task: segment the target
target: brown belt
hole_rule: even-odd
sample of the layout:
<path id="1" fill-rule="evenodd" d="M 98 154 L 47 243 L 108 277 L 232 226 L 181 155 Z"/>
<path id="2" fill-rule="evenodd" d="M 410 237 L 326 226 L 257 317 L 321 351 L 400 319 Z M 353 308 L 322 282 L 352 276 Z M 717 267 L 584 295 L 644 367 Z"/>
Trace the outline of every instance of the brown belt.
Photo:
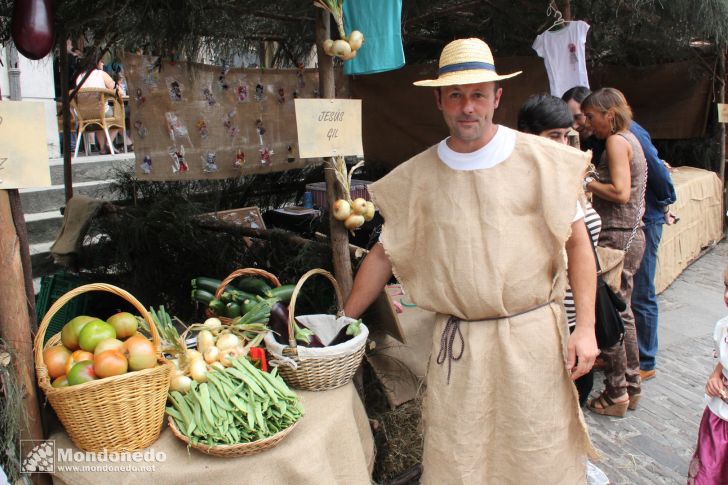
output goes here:
<path id="1" fill-rule="evenodd" d="M 447 384 L 450 384 L 451 368 L 452 362 L 460 360 L 464 351 L 464 338 L 461 333 L 460 326 L 460 321 L 471 322 L 491 321 L 512 318 L 522 315 L 549 305 L 552 300 L 546 302 L 525 310 L 512 314 L 503 316 L 484 318 L 476 320 L 464 320 L 454 316 L 450 316 L 443 330 L 441 337 L 440 348 L 436 361 L 437 365 L 442 365 L 447 359 L 448 365 L 447 380 Z M 453 346 L 456 335 L 460 340 L 460 349 L 456 357 L 453 352 Z"/>

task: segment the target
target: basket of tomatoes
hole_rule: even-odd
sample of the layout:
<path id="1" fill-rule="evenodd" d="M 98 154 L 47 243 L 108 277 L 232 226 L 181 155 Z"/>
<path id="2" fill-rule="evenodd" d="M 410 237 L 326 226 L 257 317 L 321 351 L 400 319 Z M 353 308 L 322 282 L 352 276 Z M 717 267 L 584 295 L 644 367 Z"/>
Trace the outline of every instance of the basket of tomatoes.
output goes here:
<path id="1" fill-rule="evenodd" d="M 161 350 L 161 340 L 153 318 L 140 302 L 125 290 L 109 284 L 94 283 L 81 286 L 66 293 L 53 304 L 44 317 L 34 341 L 34 355 L 38 383 L 75 445 L 85 451 L 128 451 L 146 448 L 157 439 L 161 431 L 173 365 L 164 359 Z M 151 340 L 137 331 L 138 319 L 129 312 L 121 312 L 104 320 L 89 316 L 79 316 L 66 323 L 61 331 L 51 337 L 43 344 L 45 334 L 54 315 L 73 298 L 85 293 L 95 291 L 108 292 L 128 301 L 139 313 L 148 327 Z"/>

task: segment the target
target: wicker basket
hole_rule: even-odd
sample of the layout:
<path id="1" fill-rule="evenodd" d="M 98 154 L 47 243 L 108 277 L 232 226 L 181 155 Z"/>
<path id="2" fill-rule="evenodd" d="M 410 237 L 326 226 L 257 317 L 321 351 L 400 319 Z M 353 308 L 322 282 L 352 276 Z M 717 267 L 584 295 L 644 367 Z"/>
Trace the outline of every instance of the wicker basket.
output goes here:
<path id="1" fill-rule="evenodd" d="M 161 432 L 165 411 L 165 406 L 173 365 L 163 359 L 160 349 L 160 339 L 152 317 L 138 300 L 124 290 L 108 284 L 95 283 L 81 286 L 66 293 L 55 302 L 44 316 L 34 342 L 36 372 L 39 384 L 75 445 L 85 451 L 130 451 L 146 448 L 156 440 Z M 117 295 L 132 304 L 146 321 L 151 330 L 153 344 L 157 350 L 159 366 L 153 368 L 137 371 L 63 388 L 53 388 L 42 356 L 44 348 L 60 345 L 60 332 L 51 337 L 43 347 L 44 335 L 53 316 L 72 298 L 90 291 L 104 291 Z"/>
<path id="2" fill-rule="evenodd" d="M 320 269 L 313 269 L 304 274 L 297 283 L 292 295 L 289 307 L 289 346 L 283 349 L 283 355 L 294 361 L 298 365 L 295 369 L 288 365 L 282 364 L 278 366 L 279 373 L 290 386 L 301 390 L 318 391 L 324 391 L 340 387 L 350 382 L 354 374 L 360 366 L 365 350 L 366 339 L 362 339 L 361 345 L 355 348 L 353 352 L 346 355 L 332 357 L 326 356 L 314 357 L 308 356 L 304 359 L 300 359 L 293 329 L 296 300 L 302 286 L 309 277 L 316 275 L 321 275 L 327 278 L 333 285 L 336 296 L 338 308 L 337 316 L 343 316 L 343 300 L 339 286 L 334 277 L 327 271 Z M 325 349 L 312 349 L 307 350 L 312 353 L 319 351 L 325 352 Z"/>
<path id="3" fill-rule="evenodd" d="M 300 420 L 295 421 L 293 424 L 272 436 L 264 439 L 248 443 L 243 443 L 232 445 L 225 445 L 211 446 L 203 444 L 197 444 L 190 441 L 188 437 L 184 435 L 177 429 L 173 419 L 169 416 L 168 423 L 170 428 L 175 436 L 187 444 L 188 446 L 206 454 L 221 457 L 236 457 L 253 455 L 274 447 L 294 429 Z"/>
<path id="4" fill-rule="evenodd" d="M 219 300 L 228 284 L 237 278 L 243 276 L 262 276 L 269 280 L 276 288 L 282 286 L 276 276 L 266 271 L 255 268 L 245 268 L 241 269 L 235 270 L 222 281 L 215 294 L 215 298 Z M 217 315 L 208 308 L 207 307 L 206 312 L 207 317 L 215 317 L 225 324 L 230 324 L 234 319 Z"/>

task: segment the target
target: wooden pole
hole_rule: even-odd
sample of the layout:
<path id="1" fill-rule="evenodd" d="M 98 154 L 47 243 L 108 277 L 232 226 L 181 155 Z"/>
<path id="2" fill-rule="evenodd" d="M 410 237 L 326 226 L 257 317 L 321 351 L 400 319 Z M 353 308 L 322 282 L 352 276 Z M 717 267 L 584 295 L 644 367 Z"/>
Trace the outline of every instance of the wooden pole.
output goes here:
<path id="1" fill-rule="evenodd" d="M 351 291 L 353 282 L 351 262 L 350 258 L 348 233 L 342 222 L 335 219 L 330 209 L 329 216 L 331 243 L 334 273 L 345 300 Z M 335 86 L 333 64 L 333 59 L 324 52 L 322 46 L 324 41 L 330 37 L 330 13 L 322 9 L 315 9 L 319 11 L 316 20 L 316 34 L 317 54 L 319 67 L 320 97 L 325 98 L 335 98 Z M 325 176 L 326 184 L 326 195 L 329 208 L 333 208 L 335 200 L 341 198 L 342 194 L 333 169 L 333 160 L 331 159 L 326 162 Z"/>
<path id="2" fill-rule="evenodd" d="M 72 151 L 70 146 L 71 142 L 71 132 L 69 85 L 70 85 L 69 74 L 67 46 L 67 37 L 63 31 L 59 34 L 60 70 L 60 85 L 62 104 L 62 114 L 63 132 L 62 136 L 63 154 L 63 166 L 65 197 L 66 202 L 73 197 L 73 192 L 72 161 L 71 157 Z M 75 143 L 81 143 L 82 139 L 77 139 Z"/>
<path id="3" fill-rule="evenodd" d="M 728 189 L 726 186 L 726 130 L 725 123 L 720 123 L 720 152 L 719 171 L 720 181 L 724 184 L 723 199 L 723 207 L 722 212 L 724 222 L 725 216 L 728 205 Z M 726 88 L 726 63 L 725 61 L 726 51 L 722 49 L 719 54 L 718 63 L 718 78 L 719 82 L 718 89 L 719 89 L 718 98 L 718 103 L 725 103 L 726 98 L 725 94 Z"/>
<path id="4" fill-rule="evenodd" d="M 3 276 L 0 280 L 0 337 L 11 345 L 16 352 L 15 367 L 17 377 L 24 390 L 23 402 L 28 422 L 28 429 L 21 429 L 21 438 L 26 439 L 43 440 L 43 434 L 35 380 L 34 361 L 31 323 L 26 302 L 19 239 L 15 230 L 8 191 L 0 189 L 0 265 L 3 269 Z"/>
<path id="5" fill-rule="evenodd" d="M 37 327 L 35 305 L 35 299 L 32 274 L 32 268 L 29 249 L 29 243 L 23 209 L 18 189 L 11 189 L 7 191 L 11 210 L 12 220 L 19 239 L 20 256 L 23 270 L 25 294 L 25 298 L 27 305 L 27 310 L 30 318 L 31 328 L 34 332 Z M 7 50 L 8 68 L 13 73 L 9 77 L 9 98 L 16 101 L 22 100 L 22 93 L 20 83 L 19 54 L 12 41 L 8 46 Z M 0 93 L 0 100 L 2 100 L 2 93 Z"/>

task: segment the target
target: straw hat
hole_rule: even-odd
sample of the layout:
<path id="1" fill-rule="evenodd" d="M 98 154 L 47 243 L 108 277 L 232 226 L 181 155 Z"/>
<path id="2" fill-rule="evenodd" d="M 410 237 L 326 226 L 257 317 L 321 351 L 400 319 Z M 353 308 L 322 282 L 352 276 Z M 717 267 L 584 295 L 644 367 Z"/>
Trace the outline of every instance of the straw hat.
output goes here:
<path id="1" fill-rule="evenodd" d="M 496 73 L 493 57 L 489 47 L 483 40 L 476 38 L 454 40 L 446 45 L 441 53 L 437 79 L 417 81 L 413 85 L 433 87 L 469 84 L 498 81 L 514 77 L 523 71 L 505 75 L 500 75 Z"/>

